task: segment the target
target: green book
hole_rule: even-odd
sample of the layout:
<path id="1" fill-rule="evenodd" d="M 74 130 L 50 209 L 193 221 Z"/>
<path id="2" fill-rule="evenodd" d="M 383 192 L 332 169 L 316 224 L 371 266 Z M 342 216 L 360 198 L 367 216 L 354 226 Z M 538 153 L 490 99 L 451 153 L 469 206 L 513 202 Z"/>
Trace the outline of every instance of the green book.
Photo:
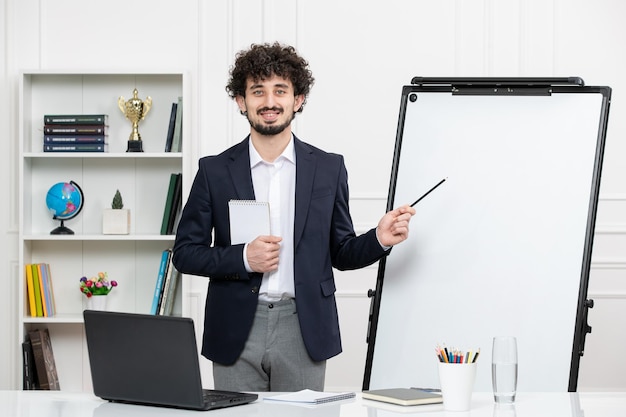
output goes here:
<path id="1" fill-rule="evenodd" d="M 172 209 L 175 192 L 177 177 L 177 173 L 171 173 L 170 178 L 167 195 L 165 202 L 164 212 L 162 222 L 160 233 L 162 235 L 168 234 L 168 227 L 170 216 Z"/>
<path id="2" fill-rule="evenodd" d="M 182 174 L 178 173 L 180 174 L 176 174 L 176 179 L 170 212 L 168 221 L 166 234 L 175 234 L 174 225 L 176 221 L 176 217 L 178 213 L 182 208 Z"/>
<path id="3" fill-rule="evenodd" d="M 36 317 L 44 317 L 42 296 L 39 278 L 39 274 L 37 264 L 31 264 L 33 281 L 34 294 L 36 307 Z"/>

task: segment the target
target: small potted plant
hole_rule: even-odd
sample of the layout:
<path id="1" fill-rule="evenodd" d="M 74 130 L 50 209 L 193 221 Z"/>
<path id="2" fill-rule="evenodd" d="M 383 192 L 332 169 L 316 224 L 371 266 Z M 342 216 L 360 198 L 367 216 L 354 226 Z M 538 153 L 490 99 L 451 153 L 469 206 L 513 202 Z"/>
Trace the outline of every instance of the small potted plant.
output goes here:
<path id="1" fill-rule="evenodd" d="M 106 305 L 107 295 L 111 292 L 113 288 L 118 286 L 117 281 L 108 279 L 108 274 L 105 272 L 100 272 L 94 277 L 88 278 L 85 276 L 81 277 L 79 281 L 80 292 L 86 296 L 87 300 L 87 309 L 94 310 L 106 310 Z"/>
<path id="2" fill-rule="evenodd" d="M 130 234 L 130 209 L 124 209 L 123 201 L 119 188 L 114 195 L 110 209 L 104 209 L 103 214 L 103 234 Z"/>

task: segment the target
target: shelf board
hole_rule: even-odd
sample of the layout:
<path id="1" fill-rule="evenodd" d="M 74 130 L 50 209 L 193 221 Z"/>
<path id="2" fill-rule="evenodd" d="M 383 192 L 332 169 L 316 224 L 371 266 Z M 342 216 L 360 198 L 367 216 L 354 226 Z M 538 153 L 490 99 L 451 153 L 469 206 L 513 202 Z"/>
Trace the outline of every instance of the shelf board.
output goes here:
<path id="1" fill-rule="evenodd" d="M 153 152 L 102 152 L 28 152 L 23 154 L 23 158 L 93 158 L 104 159 L 108 158 L 115 159 L 148 159 L 152 158 L 173 159 L 182 159 L 182 152 L 161 152 L 157 153 Z"/>
<path id="2" fill-rule="evenodd" d="M 22 236 L 24 241 L 172 241 L 175 239 L 175 235 L 145 234 L 112 235 L 94 234 L 55 235 L 46 234 L 31 234 Z"/>
<path id="3" fill-rule="evenodd" d="M 30 323 L 35 324 L 39 323 L 52 324 L 66 324 L 83 323 L 82 313 L 78 314 L 58 314 L 54 316 L 50 317 L 33 317 L 27 316 L 23 318 L 23 323 Z"/>
<path id="4" fill-rule="evenodd" d="M 104 71 L 100 70 L 83 69 L 77 70 L 73 68 L 44 69 L 34 68 L 21 70 L 21 73 L 25 76 L 64 76 L 68 75 L 73 76 L 100 76 L 104 77 L 117 76 L 127 76 L 138 77 L 146 75 L 153 76 L 153 75 L 172 76 L 176 76 L 181 77 L 188 72 L 183 68 L 168 68 L 160 70 L 152 68 L 113 69 Z"/>

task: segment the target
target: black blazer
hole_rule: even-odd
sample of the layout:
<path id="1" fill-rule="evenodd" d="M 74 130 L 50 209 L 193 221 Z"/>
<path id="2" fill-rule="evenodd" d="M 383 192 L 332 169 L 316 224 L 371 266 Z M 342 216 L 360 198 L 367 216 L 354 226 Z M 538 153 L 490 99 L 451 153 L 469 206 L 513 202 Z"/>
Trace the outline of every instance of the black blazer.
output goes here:
<path id="1" fill-rule="evenodd" d="M 228 201 L 232 199 L 255 200 L 250 168 L 249 137 L 219 155 L 202 158 L 178 227 L 173 253 L 173 263 L 181 273 L 210 277 L 206 304 L 202 354 L 210 360 L 226 365 L 234 363 L 241 354 L 250 331 L 255 313 L 262 274 L 246 272 L 243 260 L 243 244 L 230 245 Z M 294 264 L 295 298 L 302 335 L 310 357 L 316 361 L 325 360 L 342 352 L 335 296 L 334 267 L 340 270 L 354 269 L 370 265 L 388 253 L 380 245 L 373 229 L 360 236 L 355 236 L 349 211 L 347 175 L 342 156 L 325 152 L 295 138 L 296 172 L 294 243 Z"/>

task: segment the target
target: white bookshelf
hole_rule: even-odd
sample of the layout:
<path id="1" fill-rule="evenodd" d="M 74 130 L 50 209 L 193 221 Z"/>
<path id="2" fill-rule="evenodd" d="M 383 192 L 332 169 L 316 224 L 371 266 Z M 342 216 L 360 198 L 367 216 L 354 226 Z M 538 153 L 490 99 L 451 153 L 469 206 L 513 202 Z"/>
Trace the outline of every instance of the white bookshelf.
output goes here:
<path id="1" fill-rule="evenodd" d="M 190 97 L 188 77 L 183 73 L 128 72 L 108 73 L 65 71 L 25 71 L 20 74 L 19 138 L 20 224 L 19 242 L 20 282 L 18 339 L 20 356 L 16 363 L 22 376 L 21 344 L 30 328 L 49 328 L 61 390 L 88 391 L 92 389 L 81 311 L 85 308 L 85 296 L 79 292 L 79 279 L 83 276 L 92 277 L 102 270 L 120 283 L 108 297 L 108 310 L 142 313 L 149 313 L 162 251 L 173 245 L 174 235 L 159 235 L 170 174 L 176 172 L 188 173 L 190 132 L 188 118 L 183 117 L 183 139 L 182 152 L 164 153 L 172 103 L 180 96 Z M 104 153 L 43 153 L 43 118 L 45 114 L 108 114 L 108 151 Z M 74 180 L 84 191 L 85 199 L 82 211 L 73 219 L 65 221 L 65 225 L 74 231 L 74 235 L 51 235 L 50 231 L 61 223 L 48 212 L 45 202 L 46 193 L 54 183 Z M 23 267 L 31 263 L 50 263 L 57 314 L 52 317 L 31 317 Z M 136 87 L 141 99 L 152 98 L 152 108 L 139 125 L 144 153 L 126 153 L 131 124 L 117 106 L 118 97 L 131 98 Z M 121 192 L 125 208 L 131 209 L 131 230 L 129 235 L 102 235 L 102 211 L 110 205 L 117 188 Z M 177 295 L 175 314 L 186 314 L 184 279 L 182 288 Z M 183 200 L 187 194 L 190 179 L 183 175 Z"/>

